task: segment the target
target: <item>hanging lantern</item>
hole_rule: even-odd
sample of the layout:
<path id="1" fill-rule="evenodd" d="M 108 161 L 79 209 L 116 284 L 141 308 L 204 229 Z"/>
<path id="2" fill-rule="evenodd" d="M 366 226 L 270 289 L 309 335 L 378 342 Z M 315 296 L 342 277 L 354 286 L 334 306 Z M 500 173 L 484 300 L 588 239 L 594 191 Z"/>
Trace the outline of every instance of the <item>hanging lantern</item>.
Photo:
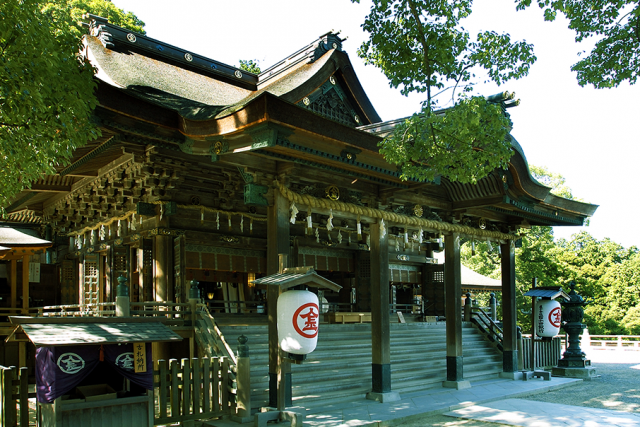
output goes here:
<path id="1" fill-rule="evenodd" d="M 559 301 L 547 299 L 548 300 L 541 300 L 536 303 L 536 334 L 541 337 L 555 337 L 559 332 L 561 324 L 561 307 Z"/>
<path id="2" fill-rule="evenodd" d="M 289 353 L 302 355 L 310 353 L 316 348 L 318 332 L 318 319 L 319 315 L 318 298 L 314 293 L 304 290 L 293 290 L 282 293 L 279 297 L 277 303 L 278 320 L 277 318 L 278 339 L 282 350 Z"/>

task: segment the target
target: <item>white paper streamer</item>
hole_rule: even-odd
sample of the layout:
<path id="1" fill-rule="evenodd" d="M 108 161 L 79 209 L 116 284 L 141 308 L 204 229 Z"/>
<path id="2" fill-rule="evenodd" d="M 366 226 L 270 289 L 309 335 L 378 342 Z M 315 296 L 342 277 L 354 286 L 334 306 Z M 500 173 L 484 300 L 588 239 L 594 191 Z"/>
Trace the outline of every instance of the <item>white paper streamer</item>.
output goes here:
<path id="1" fill-rule="evenodd" d="M 332 209 L 330 209 L 330 214 L 328 219 L 327 220 L 327 225 L 326 227 L 328 231 L 331 231 L 334 227 L 332 222 L 333 218 Z"/>
<path id="2" fill-rule="evenodd" d="M 220 223 L 219 212 L 216 212 L 216 229 L 219 230 L 220 228 Z"/>
<path id="3" fill-rule="evenodd" d="M 319 229 L 317 228 L 315 228 L 315 232 L 316 242 L 319 243 L 320 241 Z"/>
<path id="4" fill-rule="evenodd" d="M 290 207 L 291 215 L 290 219 L 290 223 L 295 225 L 296 221 L 296 217 L 299 211 L 296 206 L 294 202 L 292 202 Z"/>
<path id="5" fill-rule="evenodd" d="M 245 216 L 241 215 L 240 228 L 241 232 L 243 232 L 244 227 L 243 223 L 244 221 L 244 217 Z"/>
<path id="6" fill-rule="evenodd" d="M 422 244 L 423 242 L 423 230 L 421 227 L 418 234 L 418 240 L 419 244 Z"/>
<path id="7" fill-rule="evenodd" d="M 400 250 L 400 240 L 397 236 L 393 238 L 395 238 L 395 248 L 396 252 L 399 252 Z"/>
<path id="8" fill-rule="evenodd" d="M 341 244 L 343 239 L 342 234 L 340 229 L 339 229 L 337 237 L 338 242 Z"/>
<path id="9" fill-rule="evenodd" d="M 231 214 L 227 214 L 228 218 L 228 228 L 231 232 L 232 229 Z"/>
<path id="10" fill-rule="evenodd" d="M 381 219 L 380 222 L 379 226 L 380 228 L 380 237 L 381 239 L 385 237 L 386 235 L 386 230 L 384 222 L 384 219 Z"/>

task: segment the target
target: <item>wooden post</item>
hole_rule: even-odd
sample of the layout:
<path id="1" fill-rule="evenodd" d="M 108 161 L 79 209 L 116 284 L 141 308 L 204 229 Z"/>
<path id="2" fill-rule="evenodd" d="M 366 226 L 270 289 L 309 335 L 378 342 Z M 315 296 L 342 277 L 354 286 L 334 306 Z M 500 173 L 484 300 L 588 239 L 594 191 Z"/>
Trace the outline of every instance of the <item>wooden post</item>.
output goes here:
<path id="1" fill-rule="evenodd" d="M 2 398 L 2 402 L 0 402 L 2 409 L 0 413 L 0 425 L 5 426 L 12 426 L 16 425 L 18 421 L 16 401 L 13 398 L 13 392 L 14 388 L 13 383 L 14 376 L 16 375 L 17 371 L 15 367 L 5 368 L 0 366 L 0 387 L 2 390 L 0 397 Z"/>
<path id="2" fill-rule="evenodd" d="M 378 223 L 370 224 L 371 240 L 370 252 L 371 278 L 371 314 L 372 354 L 372 391 L 366 395 L 368 399 L 384 402 L 392 401 L 401 399 L 399 393 L 391 391 L 390 346 L 390 313 L 389 306 L 390 296 L 389 273 L 389 252 L 388 233 L 382 231 L 382 224 Z"/>
<path id="3" fill-rule="evenodd" d="M 10 262 L 11 288 L 11 308 L 17 308 L 17 260 L 12 258 Z"/>
<path id="4" fill-rule="evenodd" d="M 269 406 L 282 411 L 288 406 L 292 406 L 291 370 L 290 361 L 283 356 L 278 340 L 277 323 L 277 301 L 281 291 L 280 286 L 268 286 L 267 295 L 268 330 L 269 340 Z M 290 250 L 289 205 L 288 201 L 276 190 L 274 194 L 274 205 L 268 207 L 267 238 L 267 275 L 279 273 L 288 265 L 288 255 Z"/>
<path id="5" fill-rule="evenodd" d="M 530 354 L 530 363 L 531 371 L 535 371 L 536 366 L 535 349 L 536 331 L 535 324 L 536 302 L 537 297 L 532 297 L 531 320 L 531 331 Z M 537 278 L 534 277 L 532 280 L 532 289 L 537 288 Z M 565 346 L 568 342 L 568 340 L 565 340 Z"/>
<path id="6" fill-rule="evenodd" d="M 24 255 L 22 261 L 22 314 L 27 316 L 29 305 L 29 261 L 30 255 Z"/>
<path id="7" fill-rule="evenodd" d="M 518 367 L 517 336 L 516 282 L 515 271 L 515 246 L 514 241 L 510 240 L 501 245 L 502 292 L 503 328 L 503 372 L 511 373 L 516 372 Z"/>
<path id="8" fill-rule="evenodd" d="M 237 413 L 238 421 L 243 422 L 247 422 L 251 420 L 251 392 L 250 369 L 249 347 L 247 344 L 248 338 L 242 334 L 238 339 L 237 368 Z"/>
<path id="9" fill-rule="evenodd" d="M 460 236 L 457 232 L 445 236 L 445 269 L 444 273 L 445 287 L 446 338 L 446 344 L 447 380 L 442 384 L 446 387 L 460 389 L 470 387 L 470 383 L 463 380 L 462 321 L 462 309 L 460 299 L 462 294 L 461 279 Z"/>
<path id="10" fill-rule="evenodd" d="M 472 306 L 471 293 L 467 292 L 466 295 L 464 306 L 464 321 L 467 322 L 471 321 Z"/>

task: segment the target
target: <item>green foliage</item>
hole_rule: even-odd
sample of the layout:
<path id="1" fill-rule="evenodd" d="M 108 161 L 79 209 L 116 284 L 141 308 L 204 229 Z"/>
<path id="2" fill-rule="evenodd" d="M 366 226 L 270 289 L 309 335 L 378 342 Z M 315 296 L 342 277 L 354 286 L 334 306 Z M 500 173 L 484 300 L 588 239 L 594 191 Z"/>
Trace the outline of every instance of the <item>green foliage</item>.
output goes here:
<path id="1" fill-rule="evenodd" d="M 258 60 L 239 60 L 239 68 L 243 70 L 257 75 L 261 73 L 261 71 Z"/>
<path id="2" fill-rule="evenodd" d="M 479 34 L 473 39 L 461 25 L 461 20 L 470 15 L 472 1 L 374 0 L 371 10 L 362 26 L 370 35 L 357 52 L 367 63 L 380 68 L 387 77 L 392 87 L 399 88 L 404 95 L 414 92 L 426 94 L 421 111 L 399 125 L 392 135 L 381 143 L 381 152 L 388 161 L 399 166 L 404 179 L 413 178 L 429 181 L 439 174 L 453 181 L 475 182 L 497 167 L 505 168 L 512 153 L 507 135 L 510 124 L 499 107 L 489 104 L 481 97 L 469 97 L 480 75 L 498 84 L 525 76 L 535 59 L 531 45 L 524 42 L 511 42 L 509 35 L 489 31 Z M 451 90 L 452 108 L 436 114 L 438 106 L 437 96 Z"/>
<path id="3" fill-rule="evenodd" d="M 627 249 L 607 238 L 600 240 L 583 231 L 573 235 L 570 240 L 561 239 L 555 243 L 552 228 L 535 226 L 528 230 L 522 230 L 522 247 L 516 250 L 516 301 L 519 312 L 518 322 L 525 332 L 529 332 L 531 327 L 530 316 L 531 299 L 523 296 L 531 287 L 533 278 L 537 278 L 538 286 L 563 286 L 568 292 L 570 281 L 576 281 L 577 290 L 583 297 L 591 302 L 585 309 L 585 321 L 592 334 L 618 334 L 633 333 L 640 327 L 640 254 L 635 246 Z M 478 273 L 495 278 L 500 278 L 500 258 L 495 247 L 491 250 L 485 242 L 475 244 L 475 255 L 471 256 L 470 243 L 465 244 L 461 251 L 464 264 Z M 532 175 L 541 182 L 551 187 L 554 194 L 570 198 L 574 198 L 562 175 L 552 173 L 544 168 L 530 166 Z"/>
<path id="4" fill-rule="evenodd" d="M 558 12 L 564 14 L 569 21 L 569 28 L 576 32 L 575 42 L 581 42 L 591 37 L 596 38 L 595 45 L 589 54 L 572 66 L 571 70 L 577 72 L 578 83 L 582 86 L 591 84 L 596 88 L 609 88 L 618 86 L 622 82 L 636 83 L 640 69 L 640 4 L 635 0 L 615 0 L 611 1 L 599 0 L 537 0 L 538 6 L 544 10 L 545 20 L 554 21 Z M 519 10 L 529 7 L 532 0 L 517 0 Z"/>
<path id="5" fill-rule="evenodd" d="M 422 112 L 414 115 L 398 125 L 393 134 L 381 141 L 380 150 L 387 161 L 400 166 L 403 179 L 413 178 L 421 180 L 432 180 L 439 175 L 445 176 L 452 181 L 475 183 L 497 167 L 506 169 L 512 153 L 510 141 L 507 137 L 509 121 L 498 106 L 490 103 L 481 97 L 462 98 L 454 108 L 449 109 L 443 114 L 434 114 L 429 106 L 424 106 Z"/>
<path id="6" fill-rule="evenodd" d="M 98 14 L 117 9 L 107 0 L 75 1 L 66 2 L 61 0 L 48 3 L 36 0 L 5 0 L 0 3 L 0 207 L 6 207 L 11 198 L 44 174 L 53 173 L 56 165 L 66 163 L 74 150 L 99 136 L 99 131 L 90 121 L 95 103 L 93 69 L 88 63 L 78 59 L 81 47 L 80 30 L 77 20 L 82 13 L 90 11 Z M 124 21 L 118 21 L 121 25 L 132 20 L 141 25 L 140 21 L 122 13 Z M 81 9 L 86 6 L 96 9 Z"/>
<path id="7" fill-rule="evenodd" d="M 572 200 L 581 201 L 581 200 L 574 197 L 571 190 L 566 183 L 565 178 L 560 174 L 551 172 L 545 167 L 539 167 L 530 165 L 529 168 L 532 175 L 535 179 L 544 185 L 552 188 L 551 193 L 558 196 Z"/>
<path id="8" fill-rule="evenodd" d="M 640 305 L 632 307 L 624 317 L 622 323 L 626 330 L 628 334 L 633 335 L 640 335 Z"/>

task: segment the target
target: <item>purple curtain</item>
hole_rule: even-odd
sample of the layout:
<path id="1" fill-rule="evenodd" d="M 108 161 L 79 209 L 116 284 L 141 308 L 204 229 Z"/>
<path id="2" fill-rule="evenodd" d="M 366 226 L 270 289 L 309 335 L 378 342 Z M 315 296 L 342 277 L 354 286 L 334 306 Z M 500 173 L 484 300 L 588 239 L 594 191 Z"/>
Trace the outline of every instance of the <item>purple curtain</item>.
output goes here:
<path id="1" fill-rule="evenodd" d="M 43 347 L 36 348 L 36 392 L 38 403 L 52 403 L 56 398 L 68 393 L 81 383 L 98 365 L 100 361 L 100 345 L 81 345 L 77 346 Z M 119 373 L 132 382 L 149 390 L 153 389 L 153 371 L 151 343 L 119 344 L 103 345 L 104 361 L 113 366 Z M 143 373 L 135 373 L 134 346 L 143 345 L 146 350 L 146 363 L 147 371 Z"/>
<path id="2" fill-rule="evenodd" d="M 104 360 L 115 367 L 119 373 L 132 382 L 149 390 L 153 389 L 153 371 L 151 343 L 130 343 L 122 344 L 104 345 Z M 135 373 L 134 346 L 145 346 L 146 352 L 146 365 L 147 371 L 143 373 Z"/>
<path id="3" fill-rule="evenodd" d="M 56 398 L 65 394 L 74 389 L 99 363 L 99 353 L 100 346 L 89 346 L 40 347 L 36 349 L 36 392 L 38 403 L 52 403 Z"/>

